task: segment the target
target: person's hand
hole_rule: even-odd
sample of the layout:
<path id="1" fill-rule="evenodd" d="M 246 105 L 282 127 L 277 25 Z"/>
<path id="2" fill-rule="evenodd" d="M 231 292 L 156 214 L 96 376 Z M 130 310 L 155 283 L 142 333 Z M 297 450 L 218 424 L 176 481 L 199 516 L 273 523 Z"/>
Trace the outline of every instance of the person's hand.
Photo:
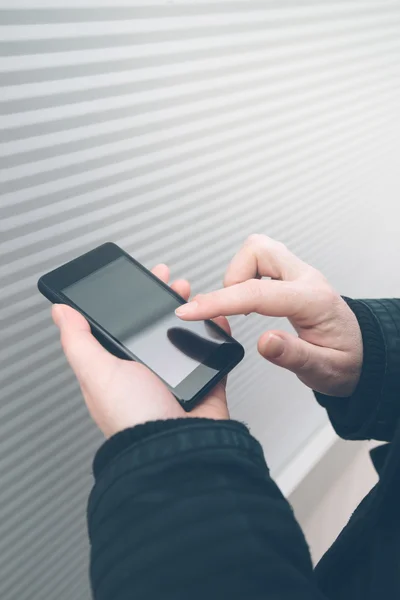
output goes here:
<path id="1" fill-rule="evenodd" d="M 281 243 L 262 235 L 255 234 L 249 237 L 243 246 L 233 259 L 227 270 L 224 281 L 225 289 L 198 296 L 177 310 L 177 315 L 186 320 L 196 320 L 207 319 L 222 315 L 247 314 L 252 312 L 275 317 L 288 317 L 299 337 L 283 331 L 267 331 L 258 339 L 258 350 L 264 358 L 295 373 L 303 383 L 315 390 L 325 394 L 345 397 L 351 395 L 359 381 L 363 358 L 363 348 L 361 332 L 356 317 L 339 294 L 335 292 L 321 273 L 295 256 Z M 270 276 L 271 280 L 259 279 Z"/>
<path id="2" fill-rule="evenodd" d="M 186 417 L 204 417 L 214 419 L 229 419 L 224 383 L 219 383 L 213 391 L 191 413 L 186 413 L 162 381 L 144 365 L 131 361 L 118 359 L 103 348 L 91 333 L 89 324 L 81 314 L 70 307 L 59 304 L 52 307 L 53 320 L 60 329 L 62 346 L 68 360 L 79 382 L 86 404 L 93 419 L 107 437 L 127 428 L 149 421 Z M 171 287 L 187 300 L 190 294 L 190 285 L 186 280 L 175 281 Z M 169 268 L 165 265 L 159 265 L 153 269 L 153 273 L 166 283 L 169 279 Z M 226 319 L 217 319 L 217 323 L 229 333 L 230 329 Z"/>

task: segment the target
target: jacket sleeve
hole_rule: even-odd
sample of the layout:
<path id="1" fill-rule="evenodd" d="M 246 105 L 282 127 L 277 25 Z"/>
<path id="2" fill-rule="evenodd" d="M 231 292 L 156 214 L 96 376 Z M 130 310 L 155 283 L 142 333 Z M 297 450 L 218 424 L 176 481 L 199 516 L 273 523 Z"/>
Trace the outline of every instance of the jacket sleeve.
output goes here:
<path id="1" fill-rule="evenodd" d="M 173 421 L 150 423 L 119 433 L 99 450 L 94 463 L 95 485 L 89 500 L 88 525 L 91 548 L 91 584 L 95 600 L 170 600 L 240 599 L 253 600 L 324 600 L 322 594 L 318 591 L 306 542 L 289 505 L 271 479 L 259 444 L 242 424 L 232 421 L 214 421 L 203 419 L 180 419 Z"/>
<path id="2" fill-rule="evenodd" d="M 356 300 L 345 299 L 357 317 L 362 332 L 364 352 L 363 366 L 359 384 L 353 395 L 348 398 L 335 398 L 316 393 L 317 401 L 327 409 L 331 422 L 339 435 L 347 439 L 374 439 L 391 442 L 400 420 L 400 299 L 386 300 Z"/>

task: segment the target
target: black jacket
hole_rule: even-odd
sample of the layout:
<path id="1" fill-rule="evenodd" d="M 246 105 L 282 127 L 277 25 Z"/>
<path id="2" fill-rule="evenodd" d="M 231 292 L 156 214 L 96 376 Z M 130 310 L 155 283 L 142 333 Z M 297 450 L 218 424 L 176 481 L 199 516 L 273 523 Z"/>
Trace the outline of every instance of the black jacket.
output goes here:
<path id="1" fill-rule="evenodd" d="M 380 481 L 359 507 L 336 542 L 313 570 L 306 542 L 288 503 L 270 478 L 261 447 L 245 426 L 237 422 L 190 419 L 150 423 L 123 431 L 104 444 L 94 460 L 95 485 L 89 501 L 88 523 L 91 546 L 91 579 L 94 598 L 98 600 L 209 599 L 328 600 L 358 600 L 400 598 L 400 300 L 348 301 L 361 325 L 364 343 L 364 364 L 360 383 L 354 395 L 347 399 L 316 397 L 326 407 L 337 433 L 349 439 L 373 438 L 392 442 L 377 451 L 375 460 L 380 467 Z"/>

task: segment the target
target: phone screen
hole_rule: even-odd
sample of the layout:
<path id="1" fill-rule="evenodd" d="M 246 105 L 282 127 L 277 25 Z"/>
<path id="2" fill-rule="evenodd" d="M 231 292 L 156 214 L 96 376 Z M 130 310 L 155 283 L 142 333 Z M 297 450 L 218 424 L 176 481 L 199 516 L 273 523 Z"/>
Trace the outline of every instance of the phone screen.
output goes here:
<path id="1" fill-rule="evenodd" d="M 194 322 L 184 322 L 177 317 L 174 312 L 181 303 L 149 275 L 125 257 L 120 257 L 115 260 L 62 290 L 65 295 L 145 364 L 172 387 L 176 387 L 201 364 L 212 366 L 212 357 L 221 344 L 229 342 L 230 338 L 226 337 L 210 324 L 204 321 Z"/>

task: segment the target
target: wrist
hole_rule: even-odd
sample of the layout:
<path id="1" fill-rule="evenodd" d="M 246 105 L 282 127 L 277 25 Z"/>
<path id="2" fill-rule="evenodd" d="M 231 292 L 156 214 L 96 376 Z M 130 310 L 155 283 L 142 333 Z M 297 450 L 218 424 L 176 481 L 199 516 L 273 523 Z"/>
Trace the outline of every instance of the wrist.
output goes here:
<path id="1" fill-rule="evenodd" d="M 358 386 L 361 378 L 364 360 L 364 348 L 363 337 L 360 325 L 356 315 L 352 309 L 353 302 L 350 299 L 344 298 L 349 308 L 347 309 L 349 314 L 347 328 L 347 330 L 351 336 L 351 344 L 352 348 L 349 352 L 349 358 L 344 380 L 346 383 L 340 395 L 342 397 L 349 397 L 354 393 Z"/>
<path id="2" fill-rule="evenodd" d="M 352 393 L 345 397 L 316 393 L 317 401 L 328 410 L 331 421 L 336 430 L 342 437 L 350 439 L 364 439 L 369 436 L 369 431 L 377 419 L 386 367 L 386 351 L 385 342 L 379 322 L 370 307 L 371 301 L 354 300 L 344 298 L 357 320 L 362 335 L 363 355 L 361 372 Z"/>

